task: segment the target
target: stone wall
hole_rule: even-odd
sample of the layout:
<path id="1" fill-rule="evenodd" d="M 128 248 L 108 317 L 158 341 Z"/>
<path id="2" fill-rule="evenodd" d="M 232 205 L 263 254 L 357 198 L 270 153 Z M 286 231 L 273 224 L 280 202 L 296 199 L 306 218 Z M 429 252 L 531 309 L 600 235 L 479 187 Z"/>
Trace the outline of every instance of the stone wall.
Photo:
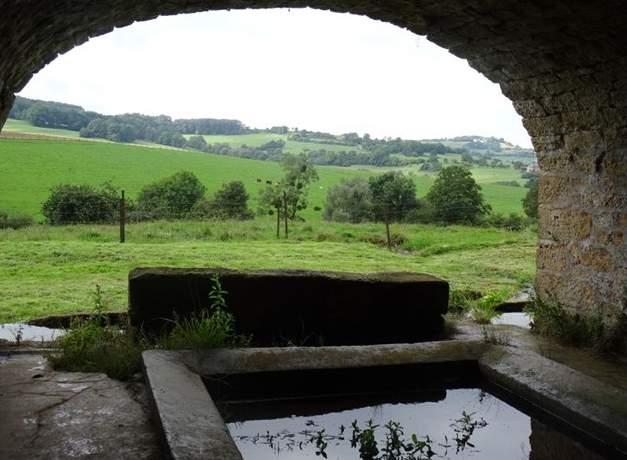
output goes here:
<path id="1" fill-rule="evenodd" d="M 470 65 L 501 86 L 503 93 L 512 100 L 533 140 L 542 170 L 540 184 L 540 242 L 538 250 L 538 291 L 541 298 L 555 300 L 575 311 L 584 313 L 601 312 L 609 323 L 624 319 L 627 311 L 627 160 L 627 5 L 619 0 L 536 0 L 529 2 L 514 0 L 386 0 L 138 0 L 105 0 L 94 2 L 79 0 L 5 0 L 0 7 L 0 127 L 4 123 L 14 93 L 19 92 L 37 71 L 63 53 L 93 37 L 140 20 L 146 20 L 162 15 L 218 9 L 256 7 L 310 7 L 362 14 L 398 25 L 428 38 L 468 61 Z"/>
<path id="2" fill-rule="evenodd" d="M 427 275 L 404 273 L 362 274 L 286 270 L 239 271 L 219 269 L 156 269 L 135 269 L 129 275 L 129 317 L 131 325 L 145 333 L 160 335 L 171 328 L 176 317 L 186 317 L 191 313 L 210 308 L 209 294 L 213 276 L 218 274 L 223 289 L 227 292 L 226 301 L 235 318 L 238 333 L 252 337 L 256 346 L 277 346 L 289 344 L 307 346 L 332 345 L 363 345 L 389 343 L 410 343 L 441 338 L 444 331 L 443 315 L 448 311 L 449 283 Z"/>

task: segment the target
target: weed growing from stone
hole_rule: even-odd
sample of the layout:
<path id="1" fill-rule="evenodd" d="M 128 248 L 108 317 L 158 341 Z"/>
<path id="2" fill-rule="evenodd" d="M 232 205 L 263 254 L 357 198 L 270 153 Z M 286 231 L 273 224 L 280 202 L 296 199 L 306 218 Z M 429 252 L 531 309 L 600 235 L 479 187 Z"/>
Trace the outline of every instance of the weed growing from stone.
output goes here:
<path id="1" fill-rule="evenodd" d="M 473 303 L 482 297 L 481 293 L 477 291 L 468 289 L 451 289 L 449 295 L 449 313 L 462 313 L 466 312 L 471 308 Z"/>
<path id="2" fill-rule="evenodd" d="M 471 302 L 470 311 L 470 315 L 473 320 L 474 321 L 479 324 L 490 324 L 493 319 L 501 315 L 501 313 L 497 311 L 497 307 L 503 303 L 508 298 L 510 294 L 508 290 L 500 290 L 498 291 L 492 291 L 475 301 Z"/>
<path id="3" fill-rule="evenodd" d="M 212 279 L 210 295 L 211 309 L 199 313 L 188 318 L 176 320 L 173 330 L 167 335 L 155 341 L 144 337 L 136 337 L 132 331 L 112 324 L 104 313 L 103 294 L 101 287 L 97 286 L 93 294 L 94 306 L 94 315 L 87 319 L 75 319 L 66 334 L 57 341 L 59 350 L 49 353 L 47 357 L 55 369 L 77 372 L 102 372 L 112 378 L 125 381 L 131 379 L 141 368 L 141 353 L 148 348 L 210 348 L 232 346 L 248 346 L 249 339 L 236 334 L 234 317 L 228 312 L 225 299 L 227 293 L 223 289 L 217 276 Z"/>
<path id="4" fill-rule="evenodd" d="M 50 353 L 48 357 L 54 368 L 74 372 L 102 372 L 113 378 L 120 380 L 128 380 L 140 370 L 140 363 L 141 353 L 145 348 L 144 343 L 135 341 L 128 333 L 108 324 L 103 326 L 97 318 L 93 318 L 86 320 L 74 320 L 67 333 L 58 340 L 59 352 Z"/>
<path id="5" fill-rule="evenodd" d="M 588 317 L 568 312 L 564 307 L 556 302 L 547 302 L 539 300 L 538 298 L 524 310 L 532 317 L 532 330 L 543 336 L 556 339 L 559 342 L 564 344 L 585 347 L 600 347 L 605 340 L 606 335 L 604 329 L 603 320 L 599 314 Z"/>
<path id="6" fill-rule="evenodd" d="M 501 314 L 496 308 L 508 299 L 511 293 L 506 289 L 491 291 L 484 295 L 477 291 L 466 289 L 452 289 L 449 295 L 449 311 L 451 314 L 466 315 L 470 316 L 472 320 L 479 324 L 490 324 L 492 320 Z"/>
<path id="7" fill-rule="evenodd" d="M 223 289 L 218 275 L 214 275 L 211 280 L 211 285 L 209 294 L 210 308 L 204 309 L 185 318 L 175 318 L 174 326 L 170 333 L 161 340 L 161 347 L 169 349 L 205 349 L 231 347 L 247 347 L 251 340 L 247 337 L 238 335 L 235 330 L 235 318 L 228 310 L 226 299 L 227 292 Z"/>

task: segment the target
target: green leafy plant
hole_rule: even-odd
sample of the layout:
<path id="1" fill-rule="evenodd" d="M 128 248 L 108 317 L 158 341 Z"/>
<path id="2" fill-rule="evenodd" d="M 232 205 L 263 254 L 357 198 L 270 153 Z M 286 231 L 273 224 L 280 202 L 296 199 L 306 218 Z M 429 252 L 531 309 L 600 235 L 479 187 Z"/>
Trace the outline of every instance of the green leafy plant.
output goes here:
<path id="1" fill-rule="evenodd" d="M 104 295 L 101 286 L 97 285 L 93 294 L 95 315 L 87 319 L 74 319 L 65 335 L 58 339 L 57 344 L 59 351 L 49 353 L 47 357 L 54 368 L 74 372 L 103 372 L 112 378 L 120 380 L 128 380 L 140 370 L 141 353 L 149 345 L 143 340 L 137 341 L 129 332 L 111 324 L 104 314 Z"/>
<path id="2" fill-rule="evenodd" d="M 105 308 L 104 297 L 103 292 L 100 285 L 96 284 L 95 290 L 93 294 L 94 309 L 96 316 L 100 317 L 104 317 L 104 312 Z"/>
<path id="3" fill-rule="evenodd" d="M 58 340 L 59 352 L 52 353 L 47 356 L 54 368 L 74 372 L 104 372 L 107 376 L 120 380 L 128 380 L 140 370 L 141 353 L 146 348 L 144 342 L 137 342 L 125 331 L 110 325 L 103 326 L 96 318 L 87 320 L 75 320 L 65 335 Z"/>
<path id="4" fill-rule="evenodd" d="M 474 417 L 475 413 L 468 413 L 463 410 L 461 418 L 455 420 L 450 426 L 453 430 L 455 435 L 456 449 L 456 453 L 462 452 L 468 447 L 474 448 L 476 446 L 470 442 L 474 432 L 478 429 L 487 427 L 487 422 L 483 419 L 477 419 Z"/>
<path id="5" fill-rule="evenodd" d="M 219 277 L 216 275 L 212 278 L 209 296 L 211 307 L 187 318 L 175 320 L 174 328 L 169 334 L 155 342 L 143 337 L 135 337 L 132 332 L 111 324 L 105 313 L 104 291 L 98 284 L 92 294 L 94 305 L 94 315 L 86 319 L 74 319 L 65 335 L 57 340 L 58 350 L 47 355 L 54 368 L 74 372 L 105 372 L 109 377 L 121 380 L 130 380 L 140 369 L 142 351 L 151 347 L 170 348 L 192 348 L 196 349 L 232 346 L 249 346 L 250 338 L 235 333 L 235 320 L 231 313 L 227 311 L 226 297 L 227 293 L 222 287 Z"/>
<path id="6" fill-rule="evenodd" d="M 449 293 L 449 313 L 461 313 L 465 311 L 469 311 L 473 304 L 473 302 L 481 298 L 482 296 L 480 292 L 474 290 L 466 289 L 451 289 Z"/>
<path id="7" fill-rule="evenodd" d="M 175 318 L 174 326 L 170 333 L 162 340 L 162 347 L 170 349 L 205 349 L 238 346 L 249 346 L 250 338 L 236 334 L 235 328 L 235 318 L 228 310 L 226 299 L 227 292 L 223 289 L 218 275 L 214 275 L 211 280 L 211 286 L 209 294 L 210 308 L 196 312 L 185 318 Z"/>
<path id="8" fill-rule="evenodd" d="M 449 458 L 448 451 L 453 446 L 445 435 L 443 442 L 436 444 L 435 440 L 428 436 L 419 437 L 415 434 L 406 437 L 403 426 L 398 422 L 391 420 L 383 426 L 385 438 L 384 442 L 377 440 L 377 430 L 381 427 L 370 420 L 361 428 L 355 419 L 351 425 L 349 437 L 345 426 L 340 425 L 338 434 L 327 433 L 326 429 L 322 428 L 313 420 L 309 420 L 305 423 L 306 428 L 297 432 L 283 430 L 277 433 L 266 432 L 253 435 L 236 436 L 236 440 L 256 444 L 267 445 L 276 453 L 283 451 L 304 450 L 309 446 L 313 446 L 315 450 L 315 455 L 324 458 L 328 458 L 327 449 L 330 444 L 339 445 L 347 440 L 351 448 L 358 451 L 360 460 L 429 460 L 435 458 L 442 459 Z M 482 418 L 477 419 L 474 413 L 468 413 L 464 411 L 461 417 L 452 421 L 450 427 L 453 431 L 455 446 L 457 455 L 469 448 L 477 448 L 471 441 L 476 431 L 484 428 L 489 424 Z M 434 445 L 445 450 L 439 452 L 434 451 Z"/>

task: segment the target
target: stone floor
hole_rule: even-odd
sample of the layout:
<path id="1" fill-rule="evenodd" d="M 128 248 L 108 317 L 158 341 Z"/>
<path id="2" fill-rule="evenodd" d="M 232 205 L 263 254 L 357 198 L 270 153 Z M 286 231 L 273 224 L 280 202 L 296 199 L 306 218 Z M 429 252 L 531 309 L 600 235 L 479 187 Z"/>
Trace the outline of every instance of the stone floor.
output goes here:
<path id="1" fill-rule="evenodd" d="M 49 368 L 41 350 L 13 352 L 15 347 L 0 344 L 0 460 L 47 459 L 161 459 L 157 432 L 150 419 L 151 411 L 143 383 L 122 383 L 97 374 L 55 372 Z M 627 391 L 627 363 L 625 359 L 611 360 L 600 359 L 593 352 L 564 347 L 540 338 L 520 327 L 502 325 L 489 327 L 491 339 L 522 350 L 528 349 L 552 360 L 557 361 L 611 386 Z M 467 321 L 458 321 L 452 339 L 486 339 L 484 329 Z"/>
<path id="2" fill-rule="evenodd" d="M 62 459 L 160 459 L 158 438 L 149 418 L 148 402 L 143 383 L 122 383 L 108 378 L 101 374 L 89 374 L 56 372 L 50 369 L 41 353 L 35 352 L 8 353 L 0 351 L 0 460 L 43 459 L 49 460 Z"/>
<path id="3" fill-rule="evenodd" d="M 496 340 L 500 344 L 524 350 L 530 350 L 546 358 L 565 365 L 599 381 L 627 392 L 627 356 L 603 356 L 590 349 L 585 349 L 565 346 L 534 334 L 528 329 L 516 326 L 506 325 L 493 325 L 486 328 L 473 323 L 467 320 L 459 320 L 454 327 L 455 331 L 451 338 L 456 339 L 467 339 L 472 338 L 480 340 L 487 339 L 484 331 L 488 331 L 488 340 Z"/>

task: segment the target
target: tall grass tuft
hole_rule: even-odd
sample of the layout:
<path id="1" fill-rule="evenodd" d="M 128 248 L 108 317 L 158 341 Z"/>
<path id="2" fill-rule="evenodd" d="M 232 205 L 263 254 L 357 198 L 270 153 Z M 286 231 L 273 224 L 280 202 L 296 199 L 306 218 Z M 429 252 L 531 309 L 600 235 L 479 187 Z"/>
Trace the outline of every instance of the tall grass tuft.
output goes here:
<path id="1" fill-rule="evenodd" d="M 472 302 L 470 309 L 470 315 L 473 320 L 474 321 L 479 324 L 490 324 L 493 319 L 501 315 L 500 311 L 497 311 L 497 307 L 507 300 L 510 294 L 509 290 L 503 289 L 504 290 L 493 291 Z"/>
<path id="2" fill-rule="evenodd" d="M 140 369 L 142 352 L 149 348 L 186 349 L 202 349 L 233 346 L 249 346 L 250 338 L 235 334 L 235 317 L 227 310 L 226 299 L 227 292 L 223 290 L 217 274 L 211 281 L 210 300 L 212 308 L 183 319 L 176 319 L 174 327 L 170 333 L 152 342 L 143 337 L 136 337 L 131 331 L 109 323 L 108 317 L 104 313 L 105 309 L 103 292 L 99 285 L 92 295 L 94 304 L 94 315 L 86 320 L 74 320 L 66 334 L 57 341 L 58 351 L 49 353 L 47 357 L 54 368 L 74 372 L 102 372 L 112 378 L 124 381 L 131 379 Z"/>
<path id="3" fill-rule="evenodd" d="M 54 368 L 72 372 L 102 372 L 112 378 L 124 381 L 131 379 L 140 369 L 141 352 L 147 347 L 143 341 L 135 341 L 130 333 L 120 330 L 119 327 L 107 324 L 103 325 L 100 318 L 95 317 L 88 320 L 75 320 L 65 335 L 58 340 L 59 352 L 53 352 L 47 356 Z"/>

